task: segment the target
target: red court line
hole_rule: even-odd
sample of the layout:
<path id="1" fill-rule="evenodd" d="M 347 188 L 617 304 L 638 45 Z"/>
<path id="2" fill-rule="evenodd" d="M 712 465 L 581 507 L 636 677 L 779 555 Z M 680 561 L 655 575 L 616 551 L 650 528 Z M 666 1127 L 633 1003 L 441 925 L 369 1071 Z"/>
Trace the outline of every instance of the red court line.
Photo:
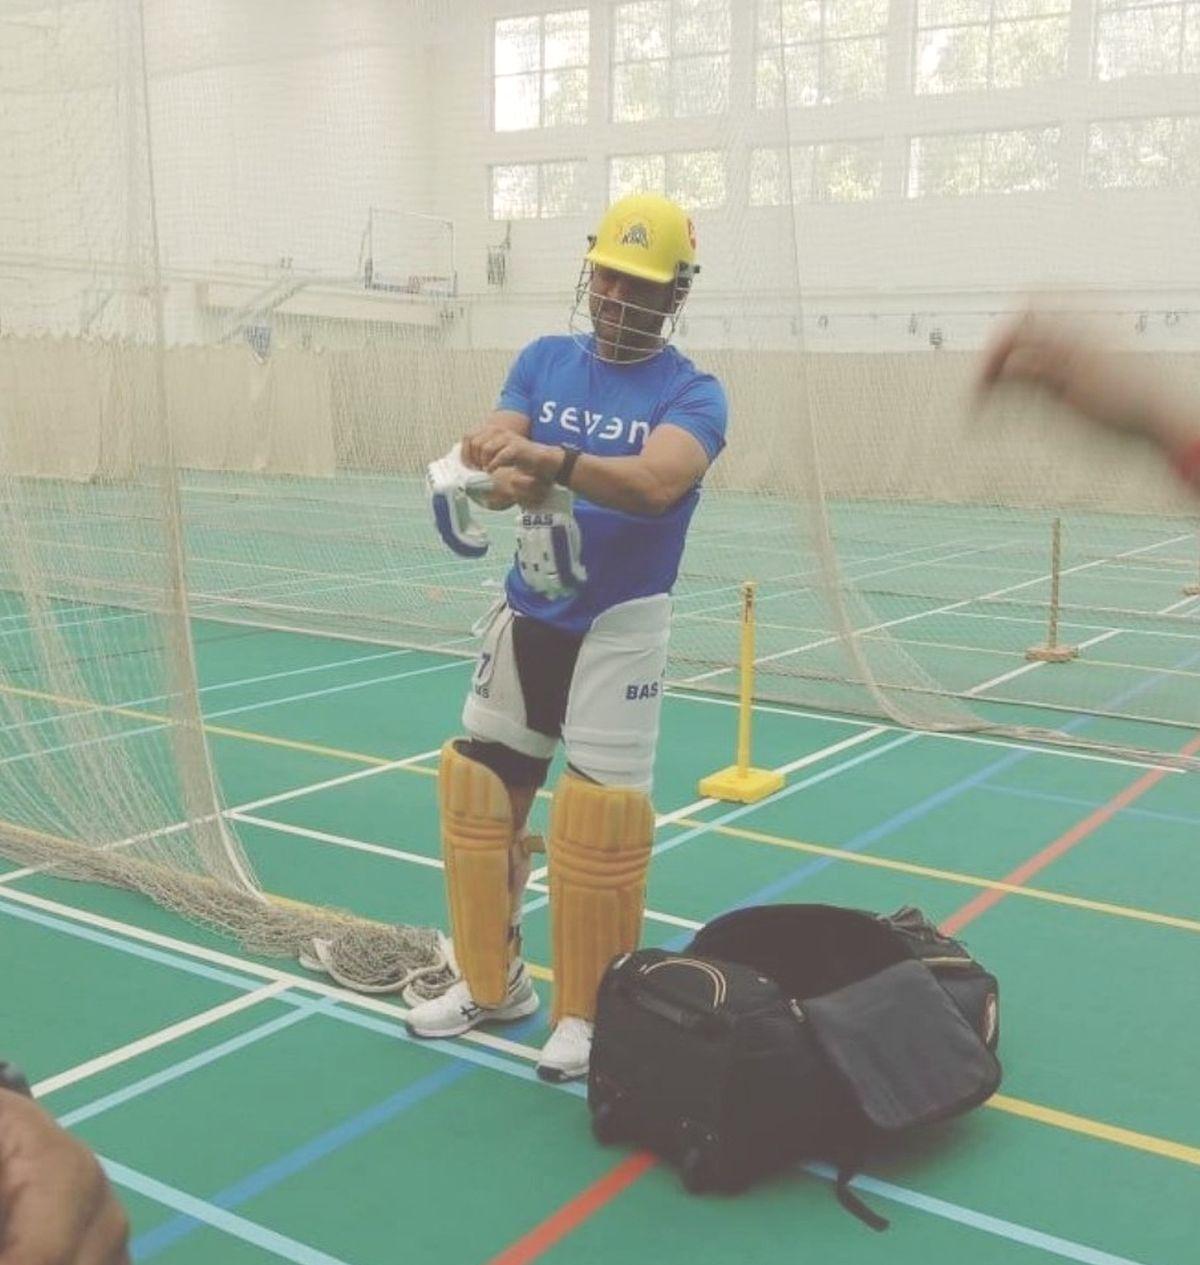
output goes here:
<path id="1" fill-rule="evenodd" d="M 1160 782 L 1168 774 L 1165 768 L 1150 771 L 1090 814 L 1002 879 L 1003 883 L 1016 886 L 1022 884 L 1068 851 Z M 971 900 L 942 922 L 940 928 L 944 934 L 953 935 L 1011 894 L 1003 890 L 989 889 Z M 1182 748 L 1179 754 L 1190 755 L 1200 749 L 1200 735 Z"/>
<path id="2" fill-rule="evenodd" d="M 658 1162 L 655 1156 L 639 1151 L 616 1166 L 607 1174 L 489 1261 L 486 1265 L 528 1265 L 618 1196 Z M 1151 770 L 1067 831 L 1000 881 L 1010 885 L 1020 885 L 1068 851 L 1160 782 L 1169 770 L 1164 768 Z M 1012 893 L 990 889 L 967 903 L 941 923 L 940 930 L 952 936 Z M 1200 750 L 1200 735 L 1181 748 L 1180 755 L 1191 755 Z"/>
<path id="3" fill-rule="evenodd" d="M 538 1257 L 626 1189 L 657 1163 L 657 1158 L 646 1152 L 638 1152 L 624 1160 L 593 1184 L 571 1200 L 521 1238 L 490 1260 L 487 1265 L 525 1265 Z"/>

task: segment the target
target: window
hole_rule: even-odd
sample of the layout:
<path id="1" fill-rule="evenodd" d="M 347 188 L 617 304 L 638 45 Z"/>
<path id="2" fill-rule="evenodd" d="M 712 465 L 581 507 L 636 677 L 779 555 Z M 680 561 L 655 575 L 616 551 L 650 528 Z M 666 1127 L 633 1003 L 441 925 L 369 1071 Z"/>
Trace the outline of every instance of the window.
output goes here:
<path id="1" fill-rule="evenodd" d="M 585 182 L 585 163 L 581 161 L 556 161 L 540 163 L 497 165 L 491 168 L 491 218 L 497 220 L 551 218 L 584 213 L 586 209 Z"/>
<path id="2" fill-rule="evenodd" d="M 615 122 L 635 122 L 666 118 L 718 114 L 727 110 L 729 99 L 731 0 L 638 0 L 634 3 L 618 3 L 614 10 L 612 117 Z"/>
<path id="3" fill-rule="evenodd" d="M 726 200 L 726 172 L 724 155 L 719 151 L 693 151 L 667 154 L 644 154 L 613 157 L 610 161 L 610 199 L 614 201 L 629 194 L 640 192 L 662 192 L 690 210 L 721 206 Z"/>
<path id="4" fill-rule="evenodd" d="M 836 202 L 866 201 L 880 197 L 882 181 L 882 143 L 877 140 L 833 142 L 793 147 L 790 152 L 792 199 L 797 202 L 815 201 Z M 751 151 L 750 202 L 757 206 L 776 206 L 788 204 L 788 171 L 787 150 L 771 148 Z"/>
<path id="5" fill-rule="evenodd" d="M 1200 185 L 1200 116 L 1163 116 L 1149 118 L 1095 122 L 1089 126 L 1084 174 L 1088 185 L 1100 188 L 1156 188 Z"/>
<path id="6" fill-rule="evenodd" d="M 1164 75 L 1182 73 L 1200 73 L 1200 3 L 1164 2 L 1160 0 L 1097 0 L 1094 59 L 1094 75 L 1103 81 L 1138 75 Z"/>
<path id="7" fill-rule="evenodd" d="M 758 47 L 755 70 L 756 104 L 761 109 L 810 106 L 849 100 L 879 98 L 884 94 L 888 15 L 888 0 L 758 0 Z"/>
<path id="8" fill-rule="evenodd" d="M 913 138 L 910 143 L 908 193 L 909 197 L 942 196 L 1043 191 L 1056 187 L 1058 179 L 1058 147 L 1060 131 L 1056 126 L 1036 129 L 926 136 Z"/>
<path id="9" fill-rule="evenodd" d="M 1014 88 L 1063 77 L 1066 69 L 1071 0 L 917 0 L 914 60 L 914 91 L 927 94 Z"/>
<path id="10" fill-rule="evenodd" d="M 589 37 L 588 9 L 575 9 L 495 21 L 494 28 L 494 130 L 498 132 L 587 123 Z"/>

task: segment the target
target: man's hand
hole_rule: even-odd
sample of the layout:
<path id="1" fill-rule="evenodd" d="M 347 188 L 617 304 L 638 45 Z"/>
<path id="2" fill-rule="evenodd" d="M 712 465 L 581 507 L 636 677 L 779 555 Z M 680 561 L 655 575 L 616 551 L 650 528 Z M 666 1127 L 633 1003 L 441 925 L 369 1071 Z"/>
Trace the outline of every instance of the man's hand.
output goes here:
<path id="1" fill-rule="evenodd" d="M 85 1147 L 64 1131 L 36 1104 L 5 1089 L 0 1092 L 0 1265 L 128 1265 L 128 1223 L 97 1160 Z"/>
<path id="2" fill-rule="evenodd" d="M 551 485 L 522 472 L 513 467 L 502 467 L 492 471 L 493 489 L 484 502 L 487 508 L 493 510 L 506 510 L 518 504 L 527 509 L 536 509 L 544 500 Z"/>
<path id="3" fill-rule="evenodd" d="M 503 468 L 511 468 L 549 487 L 563 460 L 564 451 L 561 447 L 537 443 L 513 431 L 496 429 L 481 436 L 475 446 L 480 459 L 480 468 L 491 473 Z"/>

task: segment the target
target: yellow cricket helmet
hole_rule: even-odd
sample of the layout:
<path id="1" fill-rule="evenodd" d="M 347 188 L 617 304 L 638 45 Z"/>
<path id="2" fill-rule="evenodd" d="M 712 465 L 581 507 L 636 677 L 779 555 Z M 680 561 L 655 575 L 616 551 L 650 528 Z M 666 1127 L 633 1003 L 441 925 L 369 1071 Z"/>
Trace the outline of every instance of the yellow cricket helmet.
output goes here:
<path id="1" fill-rule="evenodd" d="M 655 282 L 689 281 L 699 270 L 695 263 L 696 239 L 692 221 L 682 207 L 660 194 L 640 193 L 624 197 L 610 206 L 601 220 L 585 258 L 588 263 Z"/>

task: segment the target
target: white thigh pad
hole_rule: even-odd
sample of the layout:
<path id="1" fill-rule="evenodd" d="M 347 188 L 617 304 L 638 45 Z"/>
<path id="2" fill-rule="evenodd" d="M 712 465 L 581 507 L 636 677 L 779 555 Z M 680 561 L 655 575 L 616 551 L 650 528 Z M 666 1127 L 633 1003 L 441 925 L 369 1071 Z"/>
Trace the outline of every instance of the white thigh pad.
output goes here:
<path id="1" fill-rule="evenodd" d="M 530 728 L 527 723 L 526 706 L 517 668 L 512 633 L 514 612 L 501 600 L 477 627 L 482 636 L 482 644 L 462 714 L 463 725 L 470 736 L 482 741 L 499 742 L 521 753 L 537 759 L 549 759 L 558 745 L 555 739 Z"/>
<path id="2" fill-rule="evenodd" d="M 602 613 L 583 640 L 572 681 L 563 731 L 567 757 L 572 767 L 601 784 L 650 791 L 660 718 L 668 644 L 671 607 L 669 595 L 661 594 L 625 602 Z"/>

